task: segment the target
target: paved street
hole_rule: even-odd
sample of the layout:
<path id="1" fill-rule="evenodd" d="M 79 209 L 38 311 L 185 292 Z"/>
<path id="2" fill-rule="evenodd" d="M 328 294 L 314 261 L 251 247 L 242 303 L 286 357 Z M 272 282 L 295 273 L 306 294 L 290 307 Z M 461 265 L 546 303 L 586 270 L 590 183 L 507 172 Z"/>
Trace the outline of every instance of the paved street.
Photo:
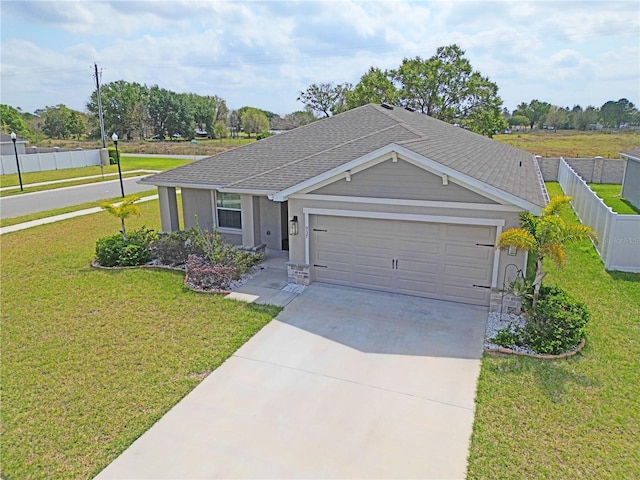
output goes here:
<path id="1" fill-rule="evenodd" d="M 0 219 L 8 218 L 60 208 L 117 197 L 121 195 L 119 179 L 99 183 L 66 187 L 39 192 L 29 193 L 0 198 Z M 123 179 L 125 195 L 133 194 L 144 191 L 153 190 L 149 185 L 140 185 L 136 183 L 142 176 Z"/>

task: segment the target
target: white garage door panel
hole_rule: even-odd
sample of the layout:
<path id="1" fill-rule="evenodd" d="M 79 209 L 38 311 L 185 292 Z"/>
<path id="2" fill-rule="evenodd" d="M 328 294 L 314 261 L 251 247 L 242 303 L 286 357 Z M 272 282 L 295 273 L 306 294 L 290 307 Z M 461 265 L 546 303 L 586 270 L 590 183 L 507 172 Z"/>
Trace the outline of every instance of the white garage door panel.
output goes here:
<path id="1" fill-rule="evenodd" d="M 458 225 L 391 220 L 345 217 L 319 216 L 313 215 L 311 219 L 312 232 L 310 246 L 313 277 L 315 281 L 325 282 L 483 305 L 489 304 L 490 289 L 474 287 L 474 285 L 491 286 L 494 248 L 484 246 L 495 242 L 495 227 Z"/>

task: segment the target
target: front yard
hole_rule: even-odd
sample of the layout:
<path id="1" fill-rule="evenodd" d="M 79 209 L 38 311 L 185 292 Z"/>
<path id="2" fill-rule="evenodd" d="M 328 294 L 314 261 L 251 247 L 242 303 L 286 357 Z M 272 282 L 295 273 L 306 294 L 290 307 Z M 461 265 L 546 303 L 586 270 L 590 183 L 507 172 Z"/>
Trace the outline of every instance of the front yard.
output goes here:
<path id="1" fill-rule="evenodd" d="M 498 479 L 637 478 L 640 466 L 640 372 L 637 365 L 640 354 L 640 275 L 605 271 L 592 245 L 585 243 L 567 246 L 567 266 L 560 272 L 551 264 L 545 266 L 549 273 L 544 283 L 560 285 L 572 295 L 587 304 L 592 314 L 586 346 L 579 355 L 568 360 L 546 361 L 528 358 L 484 355 L 478 387 L 476 413 L 469 463 L 468 479 Z M 558 184 L 549 184 L 551 196 L 561 193 Z M 572 213 L 566 212 L 571 221 L 576 221 Z"/>
<path id="2" fill-rule="evenodd" d="M 165 270 L 137 269 L 110 271 L 92 269 L 89 265 L 96 238 L 117 232 L 120 222 L 106 213 L 100 213 L 1 236 L 2 327 L 0 331 L 1 351 L 2 406 L 1 411 L 2 478 L 91 478 L 104 467 L 272 318 L 278 311 L 272 307 L 252 306 L 224 299 L 217 295 L 196 294 L 182 287 L 184 274 Z M 140 204 L 143 216 L 128 221 L 127 227 L 138 228 L 143 224 L 158 229 L 158 202 Z"/>

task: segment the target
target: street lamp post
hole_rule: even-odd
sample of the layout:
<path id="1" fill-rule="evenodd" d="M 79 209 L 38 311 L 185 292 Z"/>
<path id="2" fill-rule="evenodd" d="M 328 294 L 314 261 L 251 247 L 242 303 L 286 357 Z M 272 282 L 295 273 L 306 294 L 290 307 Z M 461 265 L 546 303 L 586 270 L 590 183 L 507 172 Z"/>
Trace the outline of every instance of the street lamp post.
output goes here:
<path id="1" fill-rule="evenodd" d="M 22 182 L 20 166 L 19 161 L 17 150 L 16 143 L 17 136 L 15 132 L 12 131 L 10 135 L 13 143 L 16 161 L 18 176 L 19 176 L 20 190 L 23 191 L 23 186 Z"/>
<path id="2" fill-rule="evenodd" d="M 125 196 L 121 171 L 120 163 L 120 159 L 118 149 L 118 135 L 114 132 L 112 136 L 112 139 L 115 145 L 116 153 L 116 158 L 120 183 L 122 197 L 124 198 Z"/>

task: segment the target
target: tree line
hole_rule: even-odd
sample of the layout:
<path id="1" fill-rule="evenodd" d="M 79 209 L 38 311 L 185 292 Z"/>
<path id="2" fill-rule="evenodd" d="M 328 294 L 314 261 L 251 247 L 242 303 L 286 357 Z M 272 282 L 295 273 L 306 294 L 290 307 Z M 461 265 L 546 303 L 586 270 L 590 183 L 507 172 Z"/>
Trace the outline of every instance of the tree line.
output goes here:
<path id="1" fill-rule="evenodd" d="M 511 127 L 539 128 L 584 130 L 619 129 L 631 125 L 640 125 L 640 111 L 626 97 L 616 101 L 611 100 L 606 102 L 599 108 L 590 105 L 583 109 L 580 105 L 576 105 L 572 108 L 558 106 L 534 99 L 528 103 L 524 102 L 518 105 L 511 114 L 507 109 L 503 109 L 503 115 Z"/>

